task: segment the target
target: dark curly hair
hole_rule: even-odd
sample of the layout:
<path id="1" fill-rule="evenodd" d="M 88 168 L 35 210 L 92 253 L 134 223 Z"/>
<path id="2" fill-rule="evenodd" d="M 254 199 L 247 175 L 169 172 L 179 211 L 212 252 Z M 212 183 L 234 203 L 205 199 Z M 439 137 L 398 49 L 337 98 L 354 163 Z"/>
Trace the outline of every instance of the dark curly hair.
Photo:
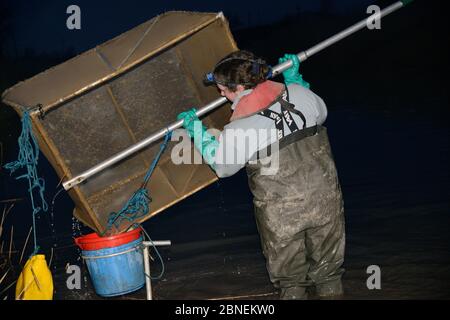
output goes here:
<path id="1" fill-rule="evenodd" d="M 270 66 L 262 59 L 256 56 L 251 52 L 243 50 L 238 50 L 226 56 L 216 64 L 213 72 L 214 78 L 216 83 L 223 85 L 235 92 L 237 85 L 243 85 L 245 89 L 251 89 L 255 87 L 259 84 L 267 80 L 271 71 Z"/>

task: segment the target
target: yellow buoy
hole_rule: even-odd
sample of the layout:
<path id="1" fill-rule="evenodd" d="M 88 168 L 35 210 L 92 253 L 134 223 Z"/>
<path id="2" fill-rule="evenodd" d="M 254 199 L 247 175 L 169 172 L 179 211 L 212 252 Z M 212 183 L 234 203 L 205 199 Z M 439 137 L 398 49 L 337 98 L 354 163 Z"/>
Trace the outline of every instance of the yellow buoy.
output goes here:
<path id="1" fill-rule="evenodd" d="M 52 275 L 47 265 L 44 255 L 34 255 L 26 262 L 25 266 L 18 279 L 15 292 L 16 296 L 16 300 L 53 300 L 53 284 Z"/>

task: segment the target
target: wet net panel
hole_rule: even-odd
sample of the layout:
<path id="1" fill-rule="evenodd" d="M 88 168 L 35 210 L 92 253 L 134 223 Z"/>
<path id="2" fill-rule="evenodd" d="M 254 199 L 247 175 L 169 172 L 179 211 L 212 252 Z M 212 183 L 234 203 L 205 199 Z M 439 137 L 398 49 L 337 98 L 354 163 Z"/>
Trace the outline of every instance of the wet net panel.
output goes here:
<path id="1" fill-rule="evenodd" d="M 227 54 L 237 49 L 226 21 L 221 15 L 183 12 L 172 12 L 157 17 L 79 56 L 46 71 L 7 90 L 3 95 L 3 100 L 20 112 L 20 107 L 31 107 L 41 102 L 47 110 L 44 117 L 32 115 L 34 126 L 41 148 L 62 180 L 68 180 L 91 168 L 153 134 L 176 120 L 178 113 L 194 107 L 200 107 L 219 97 L 216 87 L 204 87 L 202 80 L 205 73 L 211 70 L 217 61 Z M 110 213 L 119 211 L 142 184 L 144 176 L 160 147 L 162 139 L 80 183 L 68 192 L 75 203 L 74 215 L 87 225 L 99 233 L 104 233 Z M 151 197 L 150 212 L 136 222 L 142 222 L 217 180 L 216 174 L 205 164 L 176 164 L 169 158 L 177 142 L 170 143 L 154 172 L 147 188 Z M 224 105 L 202 119 L 209 127 L 220 129 L 229 121 L 230 113 L 229 105 Z M 125 223 L 107 233 L 114 234 L 125 230 L 131 223 Z M 201 159 L 200 154 L 192 148 L 192 155 Z"/>

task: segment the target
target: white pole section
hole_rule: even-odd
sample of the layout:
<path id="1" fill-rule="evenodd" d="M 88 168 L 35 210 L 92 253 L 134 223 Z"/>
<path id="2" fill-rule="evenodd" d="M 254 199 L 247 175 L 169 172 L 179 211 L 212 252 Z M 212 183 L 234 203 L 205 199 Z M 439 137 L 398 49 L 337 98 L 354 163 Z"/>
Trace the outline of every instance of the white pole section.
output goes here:
<path id="1" fill-rule="evenodd" d="M 122 160 L 146 147 L 152 143 L 161 139 L 169 132 L 182 127 L 183 121 L 179 120 L 162 129 L 143 140 L 116 154 L 102 162 L 71 179 L 63 183 L 64 190 L 68 190 L 84 181 L 90 177 Z M 366 24 L 372 20 L 377 13 L 361 21 L 316 45 L 309 49 L 298 54 L 299 60 L 303 61 L 337 42 L 362 29 L 368 25 Z M 198 118 L 224 104 L 228 100 L 224 97 L 221 97 L 199 109 L 196 113 Z M 413 0 L 403 0 L 395 3 L 382 10 L 379 14 L 380 18 L 385 16 L 401 8 Z M 273 67 L 273 77 L 287 69 L 292 65 L 292 61 L 288 61 Z"/>

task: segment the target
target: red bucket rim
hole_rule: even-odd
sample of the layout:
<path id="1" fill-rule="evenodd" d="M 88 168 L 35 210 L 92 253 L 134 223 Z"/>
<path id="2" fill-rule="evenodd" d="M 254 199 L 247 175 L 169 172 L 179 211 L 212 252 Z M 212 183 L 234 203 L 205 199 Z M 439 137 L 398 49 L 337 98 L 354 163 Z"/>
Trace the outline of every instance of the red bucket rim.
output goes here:
<path id="1" fill-rule="evenodd" d="M 80 247 L 83 250 L 97 250 L 107 248 L 111 248 L 126 244 L 133 241 L 138 239 L 141 235 L 141 228 L 137 228 L 130 231 L 111 236 L 104 237 L 100 237 L 97 233 L 93 233 L 82 236 L 74 239 L 76 245 Z"/>

